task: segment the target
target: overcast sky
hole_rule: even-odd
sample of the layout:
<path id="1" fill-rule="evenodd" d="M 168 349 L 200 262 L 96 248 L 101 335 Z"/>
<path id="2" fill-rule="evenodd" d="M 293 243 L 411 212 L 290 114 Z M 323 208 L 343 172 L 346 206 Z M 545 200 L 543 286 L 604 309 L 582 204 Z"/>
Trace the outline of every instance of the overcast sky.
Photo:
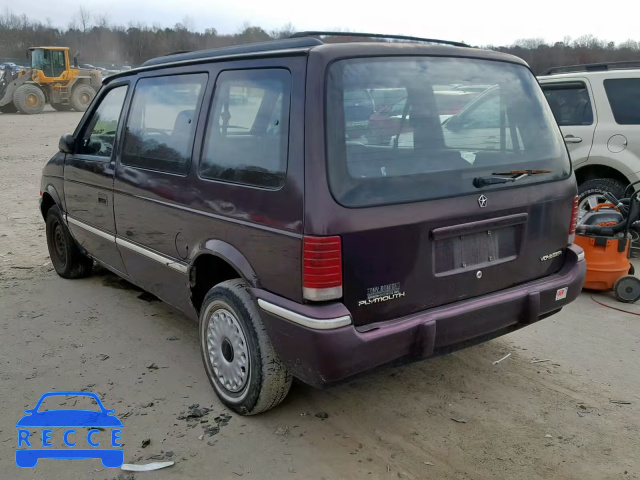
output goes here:
<path id="1" fill-rule="evenodd" d="M 521 38 L 541 37 L 548 41 L 561 41 L 566 35 L 574 38 L 588 33 L 610 41 L 621 42 L 630 38 L 640 41 L 640 28 L 638 23 L 640 4 L 639 0 L 623 0 L 570 2 L 566 0 L 537 0 L 533 1 L 495 0 L 413 0 L 391 1 L 333 0 L 315 1 L 293 0 L 247 0 L 243 2 L 224 0 L 56 0 L 0 0 L 0 7 L 44 21 L 49 18 L 55 26 L 66 27 L 70 19 L 70 12 L 76 12 L 81 4 L 96 13 L 107 13 L 111 23 L 126 25 L 130 22 L 173 26 L 187 16 L 197 30 L 213 27 L 220 33 L 236 33 L 245 22 L 271 30 L 290 22 L 298 30 L 324 30 L 337 28 L 358 31 L 411 35 L 462 41 L 476 45 L 508 45 Z"/>

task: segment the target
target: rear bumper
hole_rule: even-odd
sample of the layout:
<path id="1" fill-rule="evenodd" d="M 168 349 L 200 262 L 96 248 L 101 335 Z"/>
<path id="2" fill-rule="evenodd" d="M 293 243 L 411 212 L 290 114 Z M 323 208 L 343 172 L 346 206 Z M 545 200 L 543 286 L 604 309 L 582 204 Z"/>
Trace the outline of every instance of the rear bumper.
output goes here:
<path id="1" fill-rule="evenodd" d="M 349 311 L 341 304 L 317 306 L 301 305 L 257 289 L 251 291 L 258 300 L 262 318 L 275 350 L 294 376 L 311 385 L 318 386 L 337 381 L 364 371 L 399 359 L 414 360 L 430 357 L 515 330 L 555 313 L 578 297 L 584 281 L 587 266 L 582 249 L 572 244 L 567 251 L 565 265 L 558 273 L 523 285 L 480 297 L 436 308 L 401 318 L 360 327 L 351 326 Z M 566 297 L 556 300 L 557 290 L 567 288 Z"/>

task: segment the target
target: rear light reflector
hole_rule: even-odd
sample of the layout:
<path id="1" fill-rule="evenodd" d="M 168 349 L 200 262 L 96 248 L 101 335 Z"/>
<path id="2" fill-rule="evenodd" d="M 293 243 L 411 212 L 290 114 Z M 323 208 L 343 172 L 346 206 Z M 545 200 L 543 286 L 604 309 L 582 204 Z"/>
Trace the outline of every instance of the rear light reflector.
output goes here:
<path id="1" fill-rule="evenodd" d="M 578 196 L 574 196 L 572 211 L 571 217 L 568 243 L 571 244 L 574 242 L 576 229 L 577 228 L 579 208 L 579 203 Z"/>
<path id="2" fill-rule="evenodd" d="M 322 301 L 338 299 L 342 297 L 342 273 L 341 240 L 339 236 L 323 237 L 313 237 L 305 236 L 303 240 L 303 298 L 312 301 Z"/>

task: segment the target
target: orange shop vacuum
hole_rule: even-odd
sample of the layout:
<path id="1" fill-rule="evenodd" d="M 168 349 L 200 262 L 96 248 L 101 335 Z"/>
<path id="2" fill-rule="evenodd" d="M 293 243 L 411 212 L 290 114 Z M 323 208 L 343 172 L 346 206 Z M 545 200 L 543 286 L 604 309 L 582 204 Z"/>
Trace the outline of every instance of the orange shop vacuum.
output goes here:
<path id="1" fill-rule="evenodd" d="M 606 203 L 600 204 L 593 208 L 581 218 L 577 225 L 575 243 L 584 249 L 587 266 L 587 270 L 584 288 L 593 290 L 606 291 L 612 290 L 619 301 L 627 303 L 634 303 L 640 299 L 640 280 L 634 276 L 634 269 L 630 262 L 631 232 L 640 232 L 640 200 L 636 191 L 631 197 L 619 200 L 611 193 L 605 194 Z"/>

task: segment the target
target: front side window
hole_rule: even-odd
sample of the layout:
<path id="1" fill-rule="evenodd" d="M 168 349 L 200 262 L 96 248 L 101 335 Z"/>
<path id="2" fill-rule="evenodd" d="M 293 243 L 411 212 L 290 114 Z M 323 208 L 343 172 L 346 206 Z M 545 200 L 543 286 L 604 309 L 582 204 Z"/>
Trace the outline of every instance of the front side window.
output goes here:
<path id="1" fill-rule="evenodd" d="M 569 126 L 592 125 L 594 120 L 592 105 L 586 85 L 581 82 L 562 84 L 542 85 L 544 94 L 550 106 L 556 120 L 559 126 Z"/>
<path id="2" fill-rule="evenodd" d="M 352 59 L 335 62 L 328 69 L 326 102 L 326 137 L 329 184 L 334 198 L 343 206 L 358 207 L 410 202 L 474 193 L 480 191 L 474 186 L 476 177 L 491 177 L 496 172 L 523 170 L 544 170 L 544 174 L 525 177 L 514 183 L 491 185 L 497 189 L 530 184 L 568 177 L 571 168 L 561 134 L 534 76 L 523 66 L 487 60 L 437 57 Z M 370 114 L 369 97 L 353 93 L 365 91 L 372 97 L 375 111 Z M 385 95 L 395 103 L 380 106 L 374 99 L 385 99 Z"/>
<path id="3" fill-rule="evenodd" d="M 612 110 L 616 123 L 624 125 L 636 125 L 640 124 L 640 78 L 630 78 L 626 79 L 610 79 L 604 80 L 604 85 Z"/>
<path id="4" fill-rule="evenodd" d="M 227 71 L 220 74 L 217 81 L 213 103 L 207 129 L 205 144 L 199 170 L 200 176 L 204 178 L 273 189 L 280 188 L 284 183 L 287 166 L 289 123 L 290 86 L 291 80 L 289 71 L 284 69 L 260 69 L 262 70 Z"/>
<path id="5" fill-rule="evenodd" d="M 122 160 L 123 164 L 146 169 L 178 174 L 186 174 L 189 169 L 195 134 L 197 117 L 206 85 L 208 75 L 204 73 L 196 74 L 146 78 L 141 79 L 137 84 L 134 94 L 125 132 Z"/>
<path id="6" fill-rule="evenodd" d="M 101 157 L 107 159 L 111 158 L 114 146 L 116 133 L 120 116 L 126 95 L 128 86 L 124 85 L 109 90 L 100 102 L 89 121 L 87 127 L 83 132 L 75 154 Z"/>
<path id="7" fill-rule="evenodd" d="M 46 60 L 45 55 L 46 50 L 37 49 L 30 52 L 31 58 L 31 69 L 42 70 L 48 61 L 48 54 Z"/>

